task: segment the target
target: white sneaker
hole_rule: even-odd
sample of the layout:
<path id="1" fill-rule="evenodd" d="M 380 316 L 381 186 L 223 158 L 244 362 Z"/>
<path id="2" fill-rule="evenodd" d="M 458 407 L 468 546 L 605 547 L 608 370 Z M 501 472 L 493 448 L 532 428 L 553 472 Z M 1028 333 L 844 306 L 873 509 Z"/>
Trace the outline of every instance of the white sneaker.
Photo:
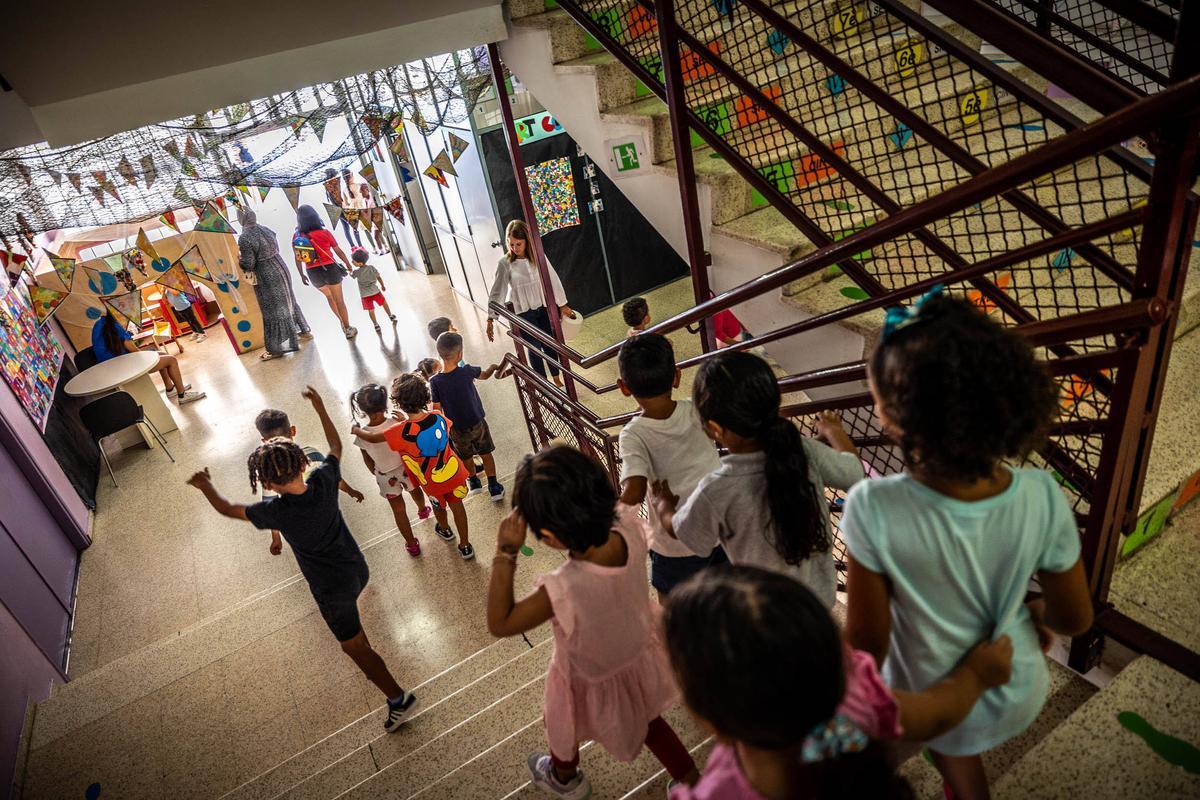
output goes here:
<path id="1" fill-rule="evenodd" d="M 199 334 L 195 332 L 194 332 L 190 335 L 189 339 L 190 341 L 195 342 L 199 338 Z"/>
<path id="2" fill-rule="evenodd" d="M 358 331 L 354 326 L 347 326 L 344 330 L 344 332 L 346 339 L 353 339 L 357 335 Z"/>
<path id="3" fill-rule="evenodd" d="M 591 784 L 581 771 L 577 771 L 571 781 L 565 784 L 561 783 L 553 772 L 553 762 L 550 754 L 534 753 L 527 759 L 527 766 L 533 785 L 551 795 L 569 800 L 586 800 L 591 797 L 592 789 Z"/>
<path id="4" fill-rule="evenodd" d="M 178 402 L 182 405 L 202 399 L 206 397 L 206 393 L 201 391 L 185 391 L 184 393 L 177 395 Z"/>
<path id="5" fill-rule="evenodd" d="M 206 340 L 208 336 L 204 333 L 200 333 L 195 339 L 194 341 L 198 343 Z"/>

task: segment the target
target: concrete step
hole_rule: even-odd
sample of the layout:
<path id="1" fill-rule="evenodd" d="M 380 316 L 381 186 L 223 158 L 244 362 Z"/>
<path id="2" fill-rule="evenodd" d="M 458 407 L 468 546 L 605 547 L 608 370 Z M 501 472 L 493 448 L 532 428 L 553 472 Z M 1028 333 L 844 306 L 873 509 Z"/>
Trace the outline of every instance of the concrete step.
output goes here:
<path id="1" fill-rule="evenodd" d="M 993 795 L 997 798 L 1058 797 L 1200 797 L 1200 774 L 1196 773 L 1195 757 L 1184 755 L 1189 748 L 1193 754 L 1200 739 L 1200 685 L 1144 655 L 1134 660 L 1105 688 L 1092 697 L 1025 754 L 994 784 Z M 1178 756 L 1188 760 L 1190 767 L 1176 760 Z"/>
<path id="2" fill-rule="evenodd" d="M 667 789 L 670 778 L 664 770 L 659 770 L 653 776 L 622 796 L 622 800 L 659 800 L 667 796 Z M 714 738 L 708 737 L 690 749 L 693 758 L 702 771 L 715 742 Z"/>

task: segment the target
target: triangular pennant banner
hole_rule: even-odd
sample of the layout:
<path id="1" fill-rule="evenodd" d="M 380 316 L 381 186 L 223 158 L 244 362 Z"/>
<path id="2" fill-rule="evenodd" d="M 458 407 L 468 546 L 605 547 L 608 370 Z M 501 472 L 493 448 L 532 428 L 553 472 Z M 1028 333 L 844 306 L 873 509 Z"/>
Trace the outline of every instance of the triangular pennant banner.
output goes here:
<path id="1" fill-rule="evenodd" d="M 178 180 L 172 194 L 175 198 L 188 205 L 192 205 L 192 201 L 181 181 Z"/>
<path id="2" fill-rule="evenodd" d="M 181 160 L 181 154 L 175 141 L 171 140 L 167 140 L 161 147 L 170 155 L 177 160 Z"/>
<path id="3" fill-rule="evenodd" d="M 152 261 L 157 260 L 159 257 L 157 252 L 151 243 L 143 228 L 139 228 L 136 240 L 136 247 L 141 253 Z"/>
<path id="4" fill-rule="evenodd" d="M 389 148 L 396 156 L 399 161 L 406 163 L 411 161 L 402 132 L 397 132 L 392 141 Z"/>
<path id="5" fill-rule="evenodd" d="M 447 174 L 457 176 L 457 172 L 454 169 L 449 156 L 444 147 L 433 160 L 432 165 L 436 167 L 440 171 Z"/>
<path id="6" fill-rule="evenodd" d="M 372 114 L 365 114 L 361 117 L 361 121 L 368 127 L 372 135 L 372 139 L 377 139 L 381 136 L 384 127 L 387 123 L 386 119 L 378 115 Z"/>
<path id="7" fill-rule="evenodd" d="M 124 294 L 111 297 L 101 298 L 103 303 L 124 327 L 132 324 L 140 327 L 142 312 L 142 296 L 140 291 L 135 290 Z"/>
<path id="8" fill-rule="evenodd" d="M 175 214 L 173 210 L 166 210 L 163 214 L 159 215 L 158 220 L 173 229 L 177 233 L 181 232 L 175 220 Z"/>
<path id="9" fill-rule="evenodd" d="M 331 228 L 335 228 L 338 222 L 342 217 L 343 213 L 343 209 L 335 205 L 326 202 L 324 205 L 330 220 L 330 224 Z"/>
<path id="10" fill-rule="evenodd" d="M 298 210 L 300 203 L 300 187 L 296 186 L 284 186 L 283 190 L 289 202 L 294 210 Z"/>
<path id="11" fill-rule="evenodd" d="M 126 269 L 123 253 L 114 253 L 104 256 L 102 259 L 112 273 L 119 273 Z"/>
<path id="12" fill-rule="evenodd" d="M 405 219 L 404 214 L 404 205 L 401 197 L 396 197 L 385 204 L 385 208 L 399 223 L 404 224 Z"/>
<path id="13" fill-rule="evenodd" d="M 74 258 L 64 258 L 51 254 L 47 254 L 55 270 L 62 282 L 66 290 L 70 291 L 75 270 L 76 262 Z"/>
<path id="14" fill-rule="evenodd" d="M 97 186 L 91 186 L 93 187 L 88 187 L 96 202 L 103 207 L 105 204 L 105 196 L 103 190 Z"/>
<path id="15" fill-rule="evenodd" d="M 297 139 L 302 135 L 302 127 L 305 123 L 307 121 L 305 117 L 297 115 L 292 115 L 287 118 L 287 123 L 293 134 Z"/>
<path id="16" fill-rule="evenodd" d="M 367 164 L 360 169 L 360 173 L 363 178 L 375 191 L 379 191 L 379 185 L 378 178 L 373 164 Z"/>
<path id="17" fill-rule="evenodd" d="M 77 192 L 81 192 L 81 177 L 78 173 L 68 172 L 65 175 L 68 181 Z"/>
<path id="18" fill-rule="evenodd" d="M 32 185 L 32 174 L 30 168 L 25 164 L 21 162 L 16 162 L 15 166 L 17 170 L 28 185 Z"/>
<path id="19" fill-rule="evenodd" d="M 220 213 L 213 202 L 209 202 L 205 206 L 194 228 L 195 231 L 209 232 L 229 234 L 235 233 L 233 228 Z"/>
<path id="20" fill-rule="evenodd" d="M 24 264 L 27 260 L 28 256 L 6 249 L 0 249 L 0 267 L 6 268 L 11 264 L 18 267 Z"/>
<path id="21" fill-rule="evenodd" d="M 448 186 L 448 183 L 442 173 L 436 165 L 432 164 L 423 171 L 423 174 L 434 180 L 443 186 Z"/>
<path id="22" fill-rule="evenodd" d="M 223 214 L 225 211 L 227 198 L 224 196 L 218 196 L 213 198 L 210 202 L 214 204 L 219 212 Z M 196 215 L 201 216 L 202 211 Z"/>
<path id="23" fill-rule="evenodd" d="M 156 282 L 157 283 L 178 292 L 195 296 L 197 292 L 195 288 L 182 265 L 178 261 L 160 275 Z"/>
<path id="24" fill-rule="evenodd" d="M 192 164 L 191 161 L 185 158 L 181 162 L 181 171 L 186 175 L 193 178 L 199 177 L 195 168 Z"/>
<path id="25" fill-rule="evenodd" d="M 407 166 L 401 165 L 400 169 L 401 173 L 401 178 L 404 183 L 408 183 L 414 180 L 415 176 Z"/>
<path id="26" fill-rule="evenodd" d="M 452 161 L 456 163 L 462 154 L 469 146 L 469 142 L 449 131 L 448 137 L 451 153 Z"/>
<path id="27" fill-rule="evenodd" d="M 150 188 L 157 176 L 157 171 L 152 155 L 145 155 L 140 159 L 140 163 L 142 170 L 142 174 L 146 188 Z"/>
<path id="28" fill-rule="evenodd" d="M 248 200 L 249 200 L 251 196 L 249 192 L 248 186 L 244 185 L 238 185 L 234 187 L 238 192 Z"/>
<path id="29" fill-rule="evenodd" d="M 117 167 L 118 172 L 129 185 L 136 185 L 137 181 L 137 176 L 132 165 L 126 156 L 122 155 Z"/>
<path id="30" fill-rule="evenodd" d="M 189 134 L 185 141 L 183 152 L 187 157 L 194 158 L 198 158 L 200 154 L 195 144 L 191 135 Z"/>
<path id="31" fill-rule="evenodd" d="M 358 217 L 366 230 L 371 232 L 372 226 L 371 209 L 364 209 L 359 212 Z"/>
<path id="32" fill-rule="evenodd" d="M 208 281 L 213 281 L 213 277 L 199 249 L 198 245 L 194 245 L 183 253 L 175 263 L 176 266 L 180 266 L 187 273 Z"/>
<path id="33" fill-rule="evenodd" d="M 56 171 L 52 169 L 47 168 L 47 172 L 54 182 L 56 186 L 61 186 L 62 173 Z"/>
<path id="34" fill-rule="evenodd" d="M 240 103 L 226 109 L 226 116 L 231 124 L 237 124 L 249 114 L 250 110 L 250 103 Z"/>
<path id="35" fill-rule="evenodd" d="M 322 140 L 327 122 L 327 118 L 315 116 L 308 119 L 308 124 L 316 136 L 319 142 Z"/>
<path id="36" fill-rule="evenodd" d="M 264 201 L 268 195 L 271 187 L 266 185 L 260 185 L 256 186 L 260 199 L 260 201 Z"/>
<path id="37" fill-rule="evenodd" d="M 55 290 L 34 285 L 27 288 L 29 303 L 35 314 L 38 324 L 44 323 L 57 309 L 69 294 L 69 292 Z"/>

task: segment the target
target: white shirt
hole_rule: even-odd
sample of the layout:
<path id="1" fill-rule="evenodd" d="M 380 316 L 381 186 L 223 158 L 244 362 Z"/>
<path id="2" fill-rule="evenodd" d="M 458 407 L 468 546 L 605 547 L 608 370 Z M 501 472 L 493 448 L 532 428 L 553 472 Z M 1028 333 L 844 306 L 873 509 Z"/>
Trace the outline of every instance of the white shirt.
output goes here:
<path id="1" fill-rule="evenodd" d="M 521 258 L 510 262 L 506 256 L 501 256 L 497 265 L 494 282 L 489 295 L 489 301 L 501 305 L 510 301 L 517 314 L 548 305 L 542 289 L 539 273 L 527 258 Z M 567 304 L 565 291 L 556 271 L 547 259 L 547 266 L 555 300 L 554 306 Z M 496 315 L 489 311 L 489 318 L 494 319 Z"/>
<path id="2" fill-rule="evenodd" d="M 628 423 L 619 434 L 619 450 L 622 463 L 621 480 L 642 476 L 649 482 L 667 480 L 672 492 L 679 496 L 681 505 L 685 503 L 703 478 L 720 467 L 720 460 L 714 445 L 705 434 L 691 400 L 677 400 L 675 411 L 666 420 L 637 416 Z M 694 552 L 664 530 L 651 503 L 649 508 L 650 550 L 668 557 L 704 556 L 711 552 L 711 546 L 701 552 Z"/>
<path id="3" fill-rule="evenodd" d="M 375 463 L 375 473 L 380 474 L 388 474 L 404 466 L 400 452 L 395 451 L 385 442 L 375 443 L 365 441 L 356 436 L 353 443 L 367 453 Z M 363 430 L 372 433 L 380 433 L 398 424 L 398 420 L 388 419 L 376 426 L 368 425 L 362 426 Z"/>

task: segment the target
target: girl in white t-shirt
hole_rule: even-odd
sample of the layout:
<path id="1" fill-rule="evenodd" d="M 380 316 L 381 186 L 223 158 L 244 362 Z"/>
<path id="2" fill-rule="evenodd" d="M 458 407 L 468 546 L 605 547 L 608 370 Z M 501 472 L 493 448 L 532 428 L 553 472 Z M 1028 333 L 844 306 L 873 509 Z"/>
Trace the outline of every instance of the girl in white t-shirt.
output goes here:
<path id="1" fill-rule="evenodd" d="M 411 483 L 403 464 L 401 454 L 391 449 L 386 442 L 374 443 L 355 437 L 354 444 L 360 448 L 364 462 L 375 476 L 381 495 L 389 502 L 398 528 L 406 543 L 405 547 L 410 556 L 416 557 L 421 554 L 420 542 L 414 536 L 407 514 L 403 491 L 409 492 L 418 510 L 418 519 L 427 519 L 431 512 L 430 506 L 426 504 L 422 490 Z M 362 426 L 368 432 L 381 432 L 399 423 L 387 415 L 388 403 L 388 392 L 382 385 L 371 383 L 363 386 L 351 395 L 350 401 L 352 417 L 357 424 L 361 414 L 368 422 Z"/>

